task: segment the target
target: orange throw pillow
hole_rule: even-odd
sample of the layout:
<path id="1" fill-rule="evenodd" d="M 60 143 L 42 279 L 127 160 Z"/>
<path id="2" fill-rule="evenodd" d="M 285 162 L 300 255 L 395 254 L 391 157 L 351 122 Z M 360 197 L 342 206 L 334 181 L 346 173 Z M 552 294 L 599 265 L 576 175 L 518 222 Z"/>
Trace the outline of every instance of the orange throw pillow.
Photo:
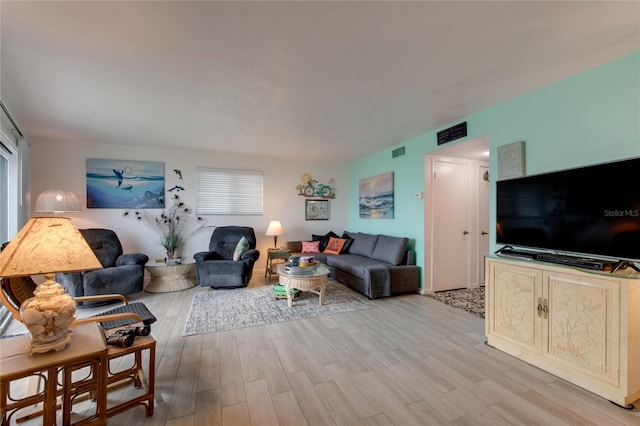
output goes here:
<path id="1" fill-rule="evenodd" d="M 346 242 L 346 239 L 345 239 L 330 237 L 329 241 L 324 251 L 324 253 L 339 255 Z"/>
<path id="2" fill-rule="evenodd" d="M 303 241 L 302 244 L 302 253 L 318 253 L 320 252 L 319 247 L 319 241 L 307 242 L 309 241 Z"/>

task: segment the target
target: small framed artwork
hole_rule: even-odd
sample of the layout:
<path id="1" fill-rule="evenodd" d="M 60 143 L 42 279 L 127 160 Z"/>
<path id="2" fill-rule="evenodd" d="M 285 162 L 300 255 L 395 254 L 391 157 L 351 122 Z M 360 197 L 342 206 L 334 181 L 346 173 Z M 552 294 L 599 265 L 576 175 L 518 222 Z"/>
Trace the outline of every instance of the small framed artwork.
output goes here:
<path id="1" fill-rule="evenodd" d="M 320 200 L 307 199 L 305 202 L 305 220 L 329 220 L 329 200 Z"/>

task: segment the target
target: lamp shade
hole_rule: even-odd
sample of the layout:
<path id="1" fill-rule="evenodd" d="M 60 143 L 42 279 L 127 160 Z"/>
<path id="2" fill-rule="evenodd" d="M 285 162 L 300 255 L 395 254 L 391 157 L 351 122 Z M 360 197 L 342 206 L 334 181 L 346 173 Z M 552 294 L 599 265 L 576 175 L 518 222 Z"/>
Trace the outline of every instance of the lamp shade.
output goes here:
<path id="1" fill-rule="evenodd" d="M 7 277 L 34 275 L 61 272 L 72 272 L 103 268 L 100 263 L 82 235 L 69 218 L 53 217 L 38 217 L 30 219 L 15 237 L 0 254 L 0 276 Z"/>
<path id="2" fill-rule="evenodd" d="M 274 220 L 269 223 L 266 233 L 267 236 L 275 236 L 284 235 L 285 233 L 280 221 L 276 220 Z"/>
<path id="3" fill-rule="evenodd" d="M 32 298 L 25 300 L 20 307 L 20 316 L 31 335 L 31 341 L 26 350 L 28 354 L 62 350 L 72 338 L 68 328 L 75 318 L 76 303 L 53 278 L 55 272 L 73 272 L 101 268 L 102 266 L 80 232 L 68 218 L 56 217 L 38 217 L 30 219 L 17 235 L 0 254 L 0 276 L 7 278 L 43 274 L 46 280 L 37 287 Z"/>
<path id="4" fill-rule="evenodd" d="M 285 233 L 280 221 L 276 220 L 274 220 L 269 223 L 266 233 L 267 236 L 273 236 L 274 238 L 274 247 L 277 247 L 277 237 L 280 235 L 284 235 Z"/>
<path id="5" fill-rule="evenodd" d="M 81 211 L 81 207 L 79 199 L 73 192 L 56 189 L 51 189 L 43 191 L 39 194 L 35 204 L 35 212 L 74 212 Z"/>

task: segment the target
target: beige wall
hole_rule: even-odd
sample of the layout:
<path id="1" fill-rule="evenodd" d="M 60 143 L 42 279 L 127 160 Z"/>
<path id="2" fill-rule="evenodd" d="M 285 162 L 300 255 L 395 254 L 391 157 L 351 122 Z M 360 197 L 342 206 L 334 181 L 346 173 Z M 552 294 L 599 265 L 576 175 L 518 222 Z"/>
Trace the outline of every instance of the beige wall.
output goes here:
<path id="1" fill-rule="evenodd" d="M 56 188 L 73 191 L 80 197 L 82 204 L 86 207 L 86 158 L 94 158 L 160 161 L 165 163 L 165 188 L 169 189 L 178 181 L 173 169 L 181 170 L 184 178 L 180 183 L 186 190 L 179 195 L 186 204 L 195 208 L 195 168 L 199 166 L 238 169 L 262 170 L 264 174 L 264 216 L 205 216 L 207 223 L 214 226 L 233 225 L 252 226 L 256 232 L 258 247 L 263 253 L 257 267 L 264 268 L 266 256 L 263 251 L 273 245 L 273 237 L 264 236 L 269 220 L 279 219 L 287 234 L 278 238 L 279 246 L 289 240 L 309 239 L 312 233 L 323 234 L 331 230 L 340 233 L 348 228 L 348 164 L 338 162 L 309 162 L 216 152 L 124 146 L 87 143 L 74 143 L 30 140 L 32 147 L 31 185 L 33 200 L 43 190 Z M 66 213 L 79 228 L 98 227 L 110 228 L 117 232 L 126 251 L 138 251 L 147 254 L 151 259 L 164 257 L 164 251 L 157 241 L 157 237 L 149 227 L 123 216 L 124 209 L 84 209 L 81 213 Z M 337 197 L 330 201 L 330 221 L 304 221 L 304 197 L 299 196 L 296 188 L 303 173 L 308 173 L 323 183 L 334 177 Z M 190 238 L 179 254 L 190 258 L 195 252 L 207 249 L 211 230 L 204 230 Z"/>

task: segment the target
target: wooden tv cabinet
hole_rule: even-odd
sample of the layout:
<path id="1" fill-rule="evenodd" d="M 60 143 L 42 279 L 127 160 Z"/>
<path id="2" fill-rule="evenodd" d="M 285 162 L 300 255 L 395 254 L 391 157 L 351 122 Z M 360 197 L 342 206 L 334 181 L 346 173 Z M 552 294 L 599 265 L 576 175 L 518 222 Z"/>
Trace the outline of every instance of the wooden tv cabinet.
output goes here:
<path id="1" fill-rule="evenodd" d="M 640 399 L 640 274 L 625 271 L 613 274 L 555 265 L 534 261 L 502 258 L 490 256 L 486 258 L 486 311 L 485 330 L 488 344 L 592 392 L 626 408 L 630 408 L 634 402 Z"/>

